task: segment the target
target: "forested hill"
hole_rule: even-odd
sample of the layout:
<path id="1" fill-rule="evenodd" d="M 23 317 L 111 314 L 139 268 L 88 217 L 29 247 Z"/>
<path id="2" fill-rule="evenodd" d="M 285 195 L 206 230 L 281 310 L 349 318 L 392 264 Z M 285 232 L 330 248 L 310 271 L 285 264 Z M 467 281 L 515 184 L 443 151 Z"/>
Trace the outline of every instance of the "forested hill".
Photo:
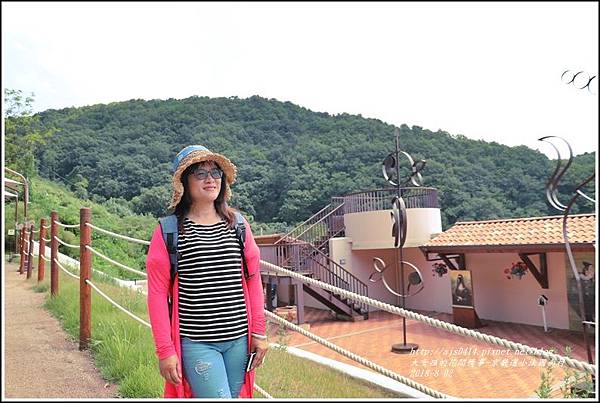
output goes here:
<path id="1" fill-rule="evenodd" d="M 37 152 L 36 158 L 39 172 L 42 176 L 67 183 L 79 196 L 101 202 L 122 203 L 137 213 L 161 214 L 170 197 L 171 160 L 180 149 L 191 144 L 200 144 L 228 156 L 238 166 L 238 180 L 233 188 L 234 198 L 231 204 L 254 217 L 255 221 L 295 223 L 304 220 L 330 202 L 330 197 L 357 191 L 388 187 L 381 174 L 381 162 L 395 148 L 394 127 L 381 121 L 348 114 L 333 115 L 314 112 L 290 103 L 255 96 L 247 99 L 194 97 L 181 100 L 138 100 L 42 112 L 38 115 L 43 126 L 57 129 L 51 141 Z M 546 203 L 544 187 L 556 164 L 543 154 L 524 146 L 514 147 L 474 140 L 442 131 L 434 132 L 414 126 L 401 125 L 400 146 L 414 158 L 428 160 L 423 173 L 423 186 L 438 188 L 444 228 L 460 220 L 476 220 L 559 214 Z M 595 152 L 578 156 L 561 183 L 561 200 L 565 200 L 577 184 L 595 170 Z M 593 206 L 582 203 L 573 208 L 573 213 L 593 211 Z M 401 161 L 403 169 L 409 166 L 407 161 Z"/>

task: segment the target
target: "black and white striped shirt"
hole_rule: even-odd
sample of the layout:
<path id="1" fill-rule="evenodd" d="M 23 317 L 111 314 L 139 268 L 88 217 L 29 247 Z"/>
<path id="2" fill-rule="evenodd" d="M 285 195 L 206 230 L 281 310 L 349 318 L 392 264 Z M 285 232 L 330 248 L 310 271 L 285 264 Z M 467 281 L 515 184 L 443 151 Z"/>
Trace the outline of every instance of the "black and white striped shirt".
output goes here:
<path id="1" fill-rule="evenodd" d="M 186 217 L 184 223 L 185 233 L 178 237 L 178 250 L 181 254 L 178 263 L 180 336 L 199 341 L 215 342 L 232 340 L 247 334 L 247 315 L 242 285 L 241 256 L 241 249 L 234 230 L 229 228 L 225 220 L 213 225 L 198 225 Z"/>

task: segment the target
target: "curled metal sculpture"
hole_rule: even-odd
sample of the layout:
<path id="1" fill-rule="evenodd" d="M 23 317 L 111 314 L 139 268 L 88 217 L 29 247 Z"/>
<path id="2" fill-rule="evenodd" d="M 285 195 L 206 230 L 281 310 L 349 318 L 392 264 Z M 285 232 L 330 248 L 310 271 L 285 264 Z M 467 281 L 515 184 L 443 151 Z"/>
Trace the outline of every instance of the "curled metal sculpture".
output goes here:
<path id="1" fill-rule="evenodd" d="M 419 269 L 413 264 L 404 260 L 402 256 L 402 249 L 406 241 L 407 227 L 406 205 L 402 196 L 401 187 L 411 184 L 417 187 L 422 186 L 422 177 L 421 172 L 426 164 L 425 160 L 415 161 L 407 152 L 399 150 L 399 130 L 397 127 L 395 131 L 396 141 L 396 150 L 388 154 L 383 161 L 382 168 L 383 177 L 387 182 L 396 187 L 397 193 L 393 198 L 391 215 L 392 225 L 392 235 L 394 239 L 394 249 L 400 252 L 397 261 L 400 267 L 401 291 L 394 290 L 386 280 L 384 274 L 387 268 L 385 262 L 379 257 L 373 258 L 374 272 L 369 276 L 369 281 L 375 283 L 381 281 L 390 293 L 402 299 L 402 307 L 405 307 L 405 298 L 413 296 L 422 291 L 424 287 L 423 277 Z M 405 319 L 403 316 L 403 327 L 404 341 L 402 345 L 397 344 L 392 347 L 392 352 L 407 352 L 415 350 L 419 347 L 413 343 L 406 343 L 406 328 Z M 408 160 L 410 167 L 410 175 L 402 180 L 400 176 L 399 158 L 402 153 Z M 404 266 L 409 266 L 413 270 L 408 276 L 408 287 L 404 287 Z M 418 286 L 411 291 L 411 286 Z"/>
<path id="2" fill-rule="evenodd" d="M 568 85 L 572 85 L 576 88 L 581 90 L 586 89 L 591 93 L 595 95 L 597 92 L 597 83 L 598 79 L 596 75 L 592 76 L 584 71 L 566 70 L 561 74 L 561 81 Z"/>
<path id="3" fill-rule="evenodd" d="M 406 261 L 401 261 L 402 264 L 410 266 L 415 272 L 410 273 L 408 277 L 409 283 L 407 289 L 407 294 L 401 294 L 395 291 L 388 283 L 385 278 L 384 273 L 387 268 L 385 262 L 381 259 L 375 256 L 374 261 L 375 272 L 370 275 L 369 280 L 371 282 L 376 282 L 381 280 L 384 285 L 389 292 L 399 297 L 404 297 L 404 298 L 416 295 L 423 290 L 424 286 L 422 279 L 422 275 L 419 269 L 413 264 Z M 416 291 L 410 292 L 410 286 L 415 285 L 419 286 Z"/>
<path id="4" fill-rule="evenodd" d="M 576 266 L 568 234 L 568 225 L 567 220 L 571 210 L 577 199 L 581 196 L 585 199 L 594 203 L 597 201 L 587 195 L 581 190 L 594 179 L 595 174 L 593 174 L 580 183 L 575 190 L 569 201 L 566 205 L 561 203 L 558 199 L 557 192 L 558 185 L 563 176 L 571 164 L 573 159 L 572 150 L 568 142 L 560 136 L 546 136 L 537 140 L 549 142 L 557 152 L 557 165 L 552 175 L 546 185 L 546 195 L 549 202 L 552 206 L 563 213 L 562 223 L 563 231 L 563 239 L 571 270 L 575 279 L 578 293 L 579 310 L 582 326 L 584 342 L 586 346 L 588 361 L 591 365 L 593 362 L 593 358 L 587 335 L 587 330 L 586 311 L 583 296 L 583 291 L 581 281 L 581 276 Z M 564 167 L 562 165 L 562 159 L 558 148 L 548 139 L 559 139 L 567 144 L 569 151 L 569 158 Z"/>

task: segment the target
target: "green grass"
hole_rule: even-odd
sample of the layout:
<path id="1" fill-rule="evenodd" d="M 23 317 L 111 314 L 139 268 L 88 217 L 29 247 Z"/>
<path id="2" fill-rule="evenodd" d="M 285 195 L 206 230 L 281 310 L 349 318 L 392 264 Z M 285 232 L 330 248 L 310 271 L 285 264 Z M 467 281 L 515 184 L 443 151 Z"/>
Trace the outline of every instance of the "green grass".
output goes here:
<path id="1" fill-rule="evenodd" d="M 110 204 L 104 205 L 87 200 L 81 200 L 65 187 L 39 176 L 29 178 L 31 188 L 30 199 L 31 203 L 28 212 L 29 219 L 35 223 L 35 228 L 39 230 L 40 218 L 47 218 L 46 225 L 49 225 L 50 212 L 54 211 L 58 212 L 60 222 L 66 224 L 79 224 L 80 208 L 85 207 L 92 208 L 92 224 L 101 228 L 124 235 L 143 240 L 149 240 L 155 227 L 159 223 L 157 219 L 149 215 L 140 215 L 129 213 L 121 216 Z M 92 247 L 107 256 L 136 270 L 145 271 L 145 262 L 148 246 L 119 239 L 92 230 Z M 141 279 L 139 275 L 120 268 L 92 254 L 93 267 L 112 276 L 123 279 Z M 79 228 L 66 229 L 59 226 L 58 237 L 64 242 L 75 245 L 79 245 Z M 14 228 L 14 208 L 12 204 L 6 210 L 4 220 L 5 228 Z M 79 248 L 70 248 L 59 244 L 59 252 L 79 260 Z M 19 209 L 19 221 L 23 222 L 22 209 Z M 38 234 L 34 234 L 34 240 L 38 240 Z M 48 231 L 46 238 L 51 238 Z"/>
<path id="2" fill-rule="evenodd" d="M 164 383 L 158 371 L 158 363 L 154 350 L 154 345 L 150 329 L 126 315 L 92 290 L 92 340 L 90 344 L 91 352 L 102 375 L 106 380 L 118 385 L 118 396 L 128 398 L 157 398 L 162 396 Z M 258 385 L 276 398 L 396 398 L 403 397 L 389 391 L 358 380 L 324 366 L 292 355 L 279 349 L 271 349 L 264 364 L 257 371 L 255 380 Z M 72 339 L 78 342 L 79 326 L 79 282 L 60 271 L 59 294 L 54 299 L 48 296 L 44 305 L 60 322 Z M 144 320 L 148 321 L 145 296 L 138 292 L 116 286 L 99 277 L 94 282 L 99 288 L 117 302 Z M 35 290 L 49 289 L 50 272 L 47 264 L 45 281 L 31 286 Z M 261 397 L 257 391 L 255 397 Z"/>
<path id="3" fill-rule="evenodd" d="M 257 371 L 255 383 L 275 397 L 280 398 L 400 398 L 401 396 L 385 389 L 376 387 L 371 384 L 361 381 L 322 365 L 294 356 L 278 348 L 269 350 L 266 361 Z"/>

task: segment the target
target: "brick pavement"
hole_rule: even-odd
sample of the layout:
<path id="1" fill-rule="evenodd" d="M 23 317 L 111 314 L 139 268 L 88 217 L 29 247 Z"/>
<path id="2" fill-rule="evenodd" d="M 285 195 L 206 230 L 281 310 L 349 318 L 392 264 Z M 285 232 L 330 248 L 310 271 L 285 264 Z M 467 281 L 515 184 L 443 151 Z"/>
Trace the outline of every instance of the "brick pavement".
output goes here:
<path id="1" fill-rule="evenodd" d="M 391 352 L 391 345 L 402 342 L 402 318 L 384 311 L 371 312 L 368 320 L 353 322 L 335 320 L 328 311 L 306 308 L 306 322 L 310 324 L 310 331 L 336 344 L 399 374 L 449 395 L 462 398 L 523 398 L 536 397 L 535 392 L 541 382 L 541 374 L 546 360 L 522 354 L 468 337 L 462 336 L 412 320 L 406 320 L 407 342 L 419 344 L 418 354 L 397 354 Z M 582 334 L 565 330 L 553 329 L 546 333 L 542 327 L 511 323 L 483 320 L 485 325 L 477 331 L 535 347 L 547 349 L 554 348 L 564 355 L 564 347 L 569 346 L 573 347 L 572 357 L 587 362 Z M 282 341 L 291 346 L 298 347 L 335 360 L 357 366 L 363 366 L 288 329 L 284 341 L 276 334 L 278 325 L 270 324 L 270 339 L 275 342 Z M 451 315 L 443 313 L 419 312 L 428 316 L 451 323 Z M 556 366 L 553 372 L 553 384 L 558 386 L 563 376 L 563 370 Z"/>

